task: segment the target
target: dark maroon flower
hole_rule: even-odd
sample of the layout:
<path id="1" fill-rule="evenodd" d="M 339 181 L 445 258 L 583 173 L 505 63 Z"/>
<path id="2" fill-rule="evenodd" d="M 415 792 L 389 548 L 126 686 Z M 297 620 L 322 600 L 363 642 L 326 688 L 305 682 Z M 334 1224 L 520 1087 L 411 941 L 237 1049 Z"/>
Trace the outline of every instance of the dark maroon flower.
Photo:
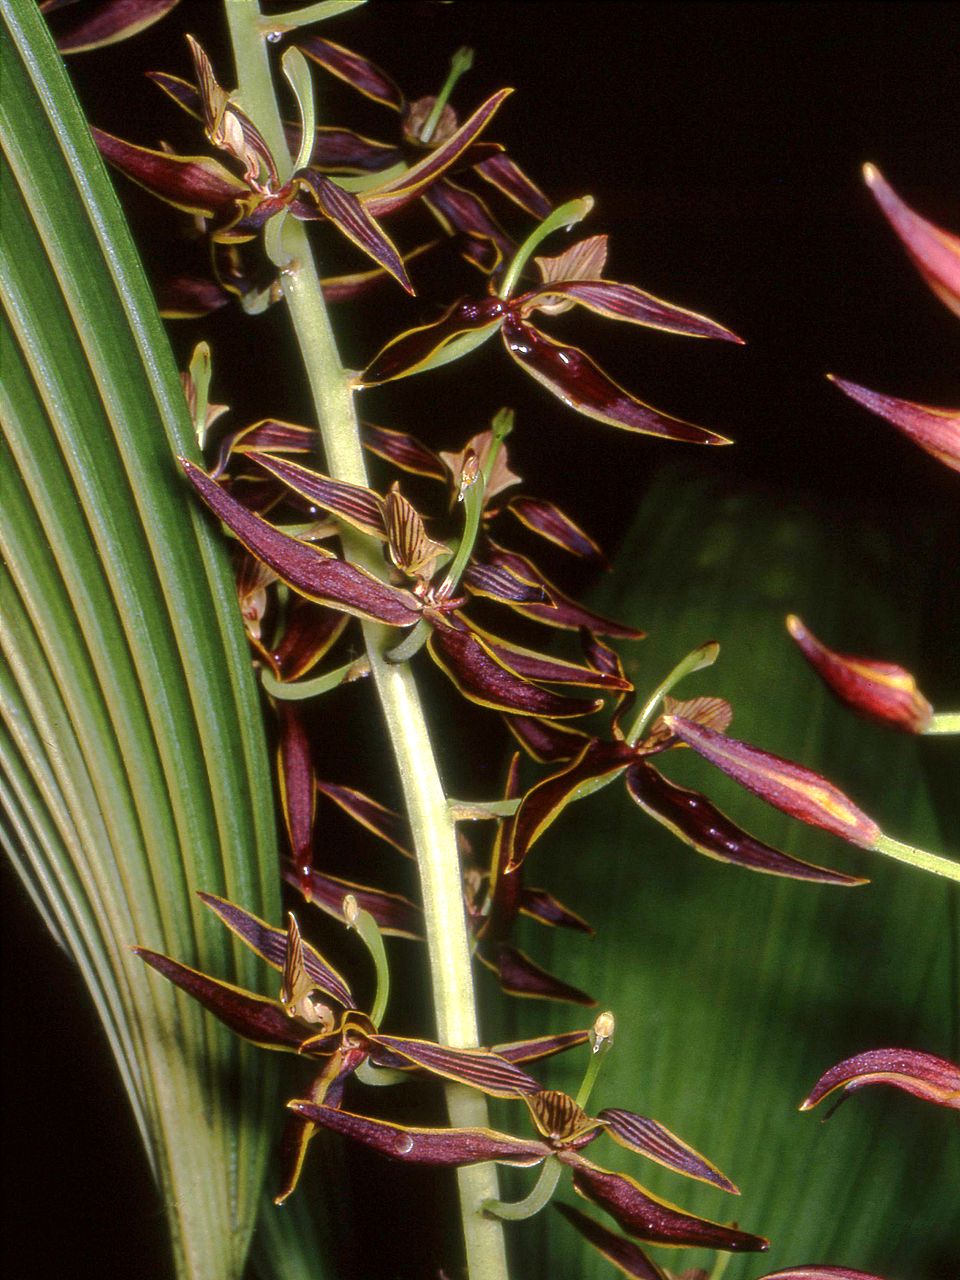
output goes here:
<path id="1" fill-rule="evenodd" d="M 741 342 L 735 334 L 717 323 L 656 298 L 633 286 L 601 279 L 595 255 L 583 252 L 583 241 L 555 259 L 537 259 L 543 279 L 540 288 L 514 293 L 511 268 L 498 295 L 457 301 L 438 321 L 403 333 L 389 342 L 357 377 L 357 387 L 372 386 L 433 368 L 470 351 L 499 330 L 506 349 L 515 361 L 558 398 L 582 414 L 624 429 L 702 444 L 729 444 L 725 438 L 662 413 L 641 402 L 615 383 L 580 350 L 554 341 L 534 326 L 531 317 L 538 311 L 549 313 L 566 304 L 583 306 L 605 317 L 692 336 Z M 571 219 L 583 202 L 573 202 L 569 207 Z M 568 206 L 551 216 L 559 220 Z M 584 279 L 580 272 L 596 272 Z"/>
<path id="2" fill-rule="evenodd" d="M 654 1156 L 677 1171 L 701 1178 L 709 1173 L 709 1180 L 729 1190 L 734 1188 L 715 1169 L 660 1126 L 628 1112 L 610 1111 L 590 1118 L 568 1094 L 550 1090 L 522 1094 L 539 1135 L 537 1139 L 524 1139 L 486 1129 L 427 1129 L 410 1127 L 345 1112 L 306 1100 L 295 1100 L 287 1105 L 299 1116 L 316 1125 L 340 1133 L 393 1158 L 428 1165 L 461 1166 L 490 1161 L 529 1166 L 552 1160 L 571 1168 L 576 1191 L 608 1212 L 630 1236 L 653 1243 L 697 1246 L 732 1251 L 765 1251 L 769 1244 L 763 1238 L 695 1216 L 649 1193 L 631 1177 L 602 1169 L 585 1158 L 581 1151 L 605 1131 L 614 1133 L 620 1143 L 641 1154 Z M 664 1158 L 672 1143 L 678 1158 Z M 653 1126 L 656 1141 L 650 1141 L 646 1126 Z"/>

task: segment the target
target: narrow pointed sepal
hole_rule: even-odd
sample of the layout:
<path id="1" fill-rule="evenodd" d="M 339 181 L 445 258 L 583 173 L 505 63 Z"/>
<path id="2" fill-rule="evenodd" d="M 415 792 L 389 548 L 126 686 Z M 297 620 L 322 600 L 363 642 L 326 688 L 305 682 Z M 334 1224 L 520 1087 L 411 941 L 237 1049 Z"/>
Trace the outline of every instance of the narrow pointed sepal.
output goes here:
<path id="1" fill-rule="evenodd" d="M 550 501 L 526 496 L 517 496 L 508 501 L 507 508 L 527 528 L 577 557 L 607 563 L 600 546 L 558 507 Z"/>
<path id="2" fill-rule="evenodd" d="M 491 1047 L 491 1051 L 508 1060 L 517 1063 L 535 1061 L 581 1046 L 589 1041 L 591 1028 L 569 1032 L 558 1033 L 527 1040 L 495 1045 Z"/>
<path id="3" fill-rule="evenodd" d="M 381 217 L 400 209 L 415 199 L 468 152 L 512 90 L 506 87 L 493 94 L 448 138 L 405 172 L 362 196 L 363 203 L 372 217 Z"/>
<path id="4" fill-rule="evenodd" d="M 642 810 L 700 853 L 714 859 L 763 873 L 812 882 L 848 886 L 862 885 L 869 881 L 810 863 L 782 852 L 760 841 L 738 827 L 703 795 L 673 782 L 645 763 L 639 762 L 629 769 L 626 780 L 629 794 Z"/>
<path id="5" fill-rule="evenodd" d="M 786 618 L 787 630 L 809 663 L 836 697 L 847 706 L 865 717 L 910 733 L 922 733 L 932 720 L 933 708 L 920 691 L 913 676 L 903 668 L 890 662 L 839 653 L 827 647 L 794 614 Z"/>
<path id="6" fill-rule="evenodd" d="M 261 1047 L 298 1052 L 310 1033 L 287 1016 L 278 1003 L 207 976 L 169 957 L 141 947 L 134 947 L 133 952 L 159 973 L 195 999 L 232 1031 Z"/>
<path id="7" fill-rule="evenodd" d="M 412 852 L 413 838 L 406 820 L 399 814 L 358 790 L 324 780 L 317 780 L 317 790 L 347 813 L 353 820 L 387 843 L 404 856 L 412 859 L 416 855 Z"/>
<path id="8" fill-rule="evenodd" d="M 718 1168 L 658 1122 L 625 1110 L 612 1108 L 599 1111 L 598 1118 L 604 1121 L 608 1135 L 623 1146 L 649 1158 L 674 1171 L 715 1186 L 732 1194 L 739 1194 L 739 1189 Z"/>
<path id="9" fill-rule="evenodd" d="M 421 610 L 419 603 L 411 594 L 380 581 L 364 571 L 310 544 L 284 534 L 245 507 L 201 469 L 185 459 L 180 459 L 183 470 L 192 485 L 214 514 L 225 523 L 251 553 L 266 564 L 292 588 L 308 598 L 350 614 L 399 626 L 409 626 L 420 620 Z"/>
<path id="10" fill-rule="evenodd" d="M 56 35 L 56 45 L 61 54 L 74 54 L 105 47 L 132 37 L 159 21 L 178 4 L 180 0 L 101 0 L 87 7 L 80 20 Z"/>
<path id="11" fill-rule="evenodd" d="M 659 299 L 635 286 L 599 279 L 569 279 L 546 283 L 539 289 L 517 299 L 517 304 L 524 309 L 535 310 L 540 308 L 542 300 L 549 303 L 557 299 L 569 300 L 607 318 L 629 322 L 687 336 L 721 340 L 740 344 L 744 341 L 727 328 L 703 316 Z"/>
<path id="12" fill-rule="evenodd" d="M 277 479 L 285 486 L 311 504 L 320 507 L 364 533 L 382 540 L 386 537 L 383 497 L 367 487 L 333 479 L 305 466 L 246 447 L 245 451 L 251 460 Z"/>
<path id="13" fill-rule="evenodd" d="M 137 146 L 91 125 L 92 136 L 105 160 L 151 194 L 185 212 L 207 218 L 223 219 L 233 214 L 237 201 L 249 197 L 248 187 L 214 159 L 203 156 L 181 156 Z"/>
<path id="14" fill-rule="evenodd" d="M 729 440 L 717 434 L 666 414 L 640 401 L 617 384 L 582 351 L 549 338 L 531 324 L 509 314 L 501 327 L 504 344 L 514 360 L 549 391 L 572 409 L 588 417 L 623 429 L 683 442 L 707 445 L 730 444 Z"/>
<path id="15" fill-rule="evenodd" d="M 540 1084 L 518 1066 L 485 1049 L 456 1049 L 428 1041 L 377 1034 L 369 1037 L 370 1043 L 430 1073 L 479 1090 L 492 1096 L 510 1098 L 536 1092 L 541 1088 Z M 378 1061 L 374 1050 L 373 1060 Z"/>
<path id="16" fill-rule="evenodd" d="M 932 1054 L 908 1049 L 882 1048 L 864 1052 L 839 1062 L 822 1075 L 800 1106 L 800 1110 L 809 1110 L 838 1089 L 847 1094 L 871 1085 L 882 1084 L 891 1086 L 933 1103 L 953 1109 L 960 1109 L 960 1066 Z"/>
<path id="17" fill-rule="evenodd" d="M 398 281 L 408 294 L 415 295 L 415 290 L 409 278 L 401 255 L 392 241 L 360 198 L 342 187 L 326 176 L 310 169 L 299 170 L 293 179 L 302 195 L 306 195 L 331 222 L 364 253 L 375 261 Z"/>
<path id="18" fill-rule="evenodd" d="M 591 935 L 595 932 L 587 921 L 572 911 L 545 890 L 538 888 L 524 888 L 520 895 L 520 912 L 547 926 L 565 928 Z"/>
<path id="19" fill-rule="evenodd" d="M 405 105 L 405 99 L 400 89 L 390 77 L 372 62 L 364 57 L 333 42 L 320 37 L 312 36 L 299 42 L 297 47 L 312 60 L 369 98 L 398 112 L 402 111 Z"/>
<path id="20" fill-rule="evenodd" d="M 509 846 L 509 867 L 520 867 L 536 841 L 575 797 L 578 789 L 586 783 L 622 772 L 636 758 L 633 749 L 621 743 L 589 739 L 583 749 L 570 765 L 538 783 L 526 793 L 511 823 Z"/>
<path id="21" fill-rule="evenodd" d="M 226 899 L 201 891 L 197 895 L 212 912 L 256 954 L 275 970 L 282 972 L 286 960 L 287 935 L 285 930 L 269 925 L 258 917 Z M 343 977 L 307 942 L 302 941 L 303 965 L 316 987 L 347 1008 L 355 1007 L 355 999 Z"/>
<path id="22" fill-rule="evenodd" d="M 800 821 L 826 830 L 851 843 L 867 848 L 873 847 L 882 834 L 879 827 L 833 784 L 811 770 L 710 729 L 673 716 L 664 716 L 664 722 L 675 735 L 711 763 L 768 803 Z"/>
<path id="23" fill-rule="evenodd" d="M 624 1174 L 612 1173 L 592 1164 L 580 1155 L 567 1160 L 573 1167 L 573 1182 L 577 1192 L 609 1213 L 629 1235 L 658 1244 L 709 1248 L 735 1252 L 767 1251 L 769 1243 L 766 1239 L 692 1215 L 644 1190 L 635 1180 Z"/>
<path id="24" fill-rule="evenodd" d="M 429 370 L 448 362 L 456 355 L 464 354 L 489 338 L 501 321 L 504 313 L 504 304 L 497 298 L 470 299 L 464 298 L 456 302 L 435 322 L 406 331 L 389 341 L 356 378 L 357 387 L 369 387 Z"/>
<path id="25" fill-rule="evenodd" d="M 417 905 L 402 895 L 360 884 L 327 873 L 315 866 L 299 864 L 287 859 L 282 865 L 282 873 L 287 883 L 300 892 L 305 900 L 313 904 L 339 922 L 343 921 L 343 900 L 348 894 L 355 898 L 359 907 L 371 914 L 382 934 L 416 940 L 422 940 L 424 928 L 422 911 Z"/>
<path id="26" fill-rule="evenodd" d="M 437 454 L 408 433 L 367 423 L 361 423 L 361 437 L 363 445 L 371 452 L 406 471 L 441 481 L 446 479 L 446 471 L 443 463 Z"/>
<path id="27" fill-rule="evenodd" d="M 600 702 L 574 699 L 555 694 L 523 678 L 495 655 L 488 644 L 458 619 L 455 623 L 448 616 L 430 615 L 431 627 L 427 646 L 431 656 L 465 697 L 479 705 L 503 712 L 554 718 L 567 718 L 589 714 L 599 709 Z"/>
<path id="28" fill-rule="evenodd" d="M 636 640 L 644 638 L 645 632 L 641 629 L 598 614 L 581 605 L 563 592 L 528 558 L 490 541 L 484 557 L 485 562 L 507 568 L 520 577 L 539 585 L 545 594 L 544 603 L 524 602 L 512 605 L 515 611 L 542 623 L 562 629 L 577 630 L 585 629 L 597 635 Z M 470 571 L 464 577 L 464 584 L 470 588 Z"/>
<path id="29" fill-rule="evenodd" d="M 377 1120 L 302 1100 L 295 1100 L 287 1104 L 291 1109 L 318 1126 L 352 1139 L 386 1156 L 408 1163 L 447 1167 L 460 1167 L 490 1161 L 526 1166 L 539 1164 L 549 1153 L 549 1148 L 542 1142 L 520 1139 L 485 1128 L 446 1129 L 409 1127 Z"/>
<path id="30" fill-rule="evenodd" d="M 562 1215 L 601 1255 L 624 1275 L 635 1280 L 668 1280 L 667 1273 L 653 1263 L 635 1244 L 600 1224 L 574 1207 L 558 1201 L 553 1201 L 553 1205 Z"/>
<path id="31" fill-rule="evenodd" d="M 931 289 L 951 311 L 960 316 L 960 238 L 923 219 L 904 203 L 875 166 L 868 164 L 864 166 L 864 177 L 881 209 L 902 242 L 911 258 Z"/>
<path id="32" fill-rule="evenodd" d="M 938 408 L 888 396 L 832 375 L 827 376 L 849 397 L 870 411 L 890 422 L 917 445 L 954 470 L 960 470 L 960 410 Z"/>
<path id="33" fill-rule="evenodd" d="M 505 723 L 529 756 L 540 763 L 560 763 L 569 762 L 582 751 L 590 736 L 580 730 L 574 729 L 569 726 L 532 717 L 518 716 L 505 717 Z"/>
<path id="34" fill-rule="evenodd" d="M 567 983 L 544 969 L 523 952 L 507 943 L 491 949 L 494 956 L 488 961 L 481 946 L 479 954 L 481 959 L 495 971 L 502 990 L 507 994 L 519 997 L 550 1000 L 590 1007 L 598 1002 L 586 992 Z"/>

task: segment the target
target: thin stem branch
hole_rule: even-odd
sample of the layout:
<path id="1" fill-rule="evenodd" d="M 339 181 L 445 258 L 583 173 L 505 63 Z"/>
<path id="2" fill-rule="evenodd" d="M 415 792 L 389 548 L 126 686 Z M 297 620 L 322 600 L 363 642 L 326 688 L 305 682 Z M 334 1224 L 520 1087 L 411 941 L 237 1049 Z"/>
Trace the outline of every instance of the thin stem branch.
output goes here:
<path id="1" fill-rule="evenodd" d="M 419 864 L 438 1038 L 452 1046 L 467 1047 L 478 1044 L 478 1029 L 455 828 L 447 806 L 417 686 L 408 666 L 388 663 L 383 653 L 390 641 L 387 628 L 367 622 L 362 631 L 399 773 Z M 289 265 L 281 271 L 282 287 L 310 383 L 329 475 L 363 486 L 367 480 L 349 379 L 341 365 L 310 244 L 301 226 L 287 217 L 282 239 L 289 256 Z M 242 101 L 271 146 L 282 145 L 283 134 L 265 45 L 258 0 L 225 0 Z M 498 1196 L 495 1165 L 484 1164 L 457 1171 L 470 1280 L 506 1280 L 507 1270 L 502 1230 L 498 1222 L 482 1215 L 482 1202 Z M 484 1096 L 463 1086 L 447 1085 L 446 1094 L 451 1123 L 457 1127 L 485 1127 L 488 1121 Z M 345 529 L 342 538 L 345 555 L 363 567 L 382 574 L 376 547 L 358 533 Z M 274 158 L 289 165 L 285 147 Z"/>
<path id="2" fill-rule="evenodd" d="M 927 851 L 900 841 L 884 834 L 870 847 L 896 860 L 960 883 L 960 862 Z"/>
<path id="3" fill-rule="evenodd" d="M 936 734 L 960 734 L 960 712 L 943 712 L 935 714 L 923 732 L 927 735 Z"/>

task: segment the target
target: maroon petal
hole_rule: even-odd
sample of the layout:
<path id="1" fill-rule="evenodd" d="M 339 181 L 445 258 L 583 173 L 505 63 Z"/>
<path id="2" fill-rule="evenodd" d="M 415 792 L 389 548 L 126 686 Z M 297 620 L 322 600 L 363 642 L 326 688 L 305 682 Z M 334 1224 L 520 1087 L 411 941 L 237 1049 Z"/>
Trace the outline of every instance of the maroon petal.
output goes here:
<path id="1" fill-rule="evenodd" d="M 551 1152 L 547 1144 L 533 1140 L 523 1140 L 488 1129 L 435 1129 L 408 1127 L 372 1119 L 307 1101 L 296 1100 L 287 1104 L 293 1110 L 316 1125 L 353 1139 L 385 1155 L 405 1162 L 450 1167 L 457 1167 L 490 1161 L 526 1166 L 538 1164 Z"/>
<path id="2" fill-rule="evenodd" d="M 940 228 L 920 217 L 901 200 L 873 165 L 869 164 L 864 167 L 864 177 L 883 212 L 931 289 L 954 313 L 960 315 L 960 238 Z"/>
<path id="3" fill-rule="evenodd" d="M 622 1145 L 675 1171 L 716 1186 L 733 1194 L 739 1194 L 739 1190 L 719 1169 L 658 1122 L 631 1112 L 615 1108 L 601 1110 L 598 1117 L 606 1122 L 608 1134 Z"/>
<path id="4" fill-rule="evenodd" d="M 166 956 L 141 947 L 133 947 L 133 951 L 149 965 L 204 1006 L 232 1031 L 264 1048 L 298 1051 L 311 1032 L 291 1020 L 277 1003 L 205 975 Z"/>
<path id="5" fill-rule="evenodd" d="M 868 848 L 875 844 L 882 833 L 876 823 L 860 810 L 837 788 L 821 776 L 806 768 L 693 722 L 666 715 L 663 722 L 679 738 L 713 764 L 766 802 L 799 820 L 824 829 L 851 843 Z"/>
<path id="6" fill-rule="evenodd" d="M 307 56 L 331 73 L 346 82 L 366 96 L 399 112 L 403 110 L 405 102 L 402 92 L 389 76 L 369 60 L 331 41 L 318 37 L 309 37 L 297 45 Z"/>
<path id="7" fill-rule="evenodd" d="M 287 931 L 269 925 L 251 913 L 225 899 L 200 891 L 198 896 L 221 920 L 225 925 L 270 966 L 281 972 L 284 968 L 287 950 Z M 330 966 L 309 943 L 301 941 L 304 967 L 319 989 L 347 1008 L 355 1007 L 355 1000 L 348 986 L 339 973 Z"/>
<path id="8" fill-rule="evenodd" d="M 756 839 L 738 827 L 700 793 L 679 786 L 645 763 L 637 763 L 628 770 L 626 781 L 628 792 L 641 809 L 699 852 L 717 860 L 745 867 L 752 870 L 795 879 L 838 885 L 853 886 L 865 884 L 866 880 L 812 864 L 777 850 Z"/>
<path id="9" fill-rule="evenodd" d="M 278 679 L 287 682 L 297 680 L 310 671 L 330 650 L 342 634 L 349 619 L 342 613 L 318 605 L 295 594 L 287 602 L 284 614 L 283 632 L 270 658 Z"/>
<path id="10" fill-rule="evenodd" d="M 541 288 L 515 300 L 525 311 L 536 309 L 540 299 L 548 303 L 556 297 L 567 298 L 607 318 L 630 322 L 688 336 L 717 339 L 742 344 L 743 340 L 728 329 L 705 317 L 663 301 L 633 286 L 602 280 L 567 280 L 547 283 Z"/>
<path id="11" fill-rule="evenodd" d="M 542 220 L 548 216 L 552 210 L 552 206 L 543 194 L 505 152 L 485 160 L 475 166 L 475 171 L 510 199 L 538 220 Z"/>
<path id="12" fill-rule="evenodd" d="M 374 619 L 396 626 L 408 626 L 418 621 L 421 613 L 419 602 L 410 594 L 380 581 L 364 571 L 309 544 L 282 533 L 248 510 L 199 468 L 185 459 L 180 460 L 186 476 L 209 507 L 236 535 L 246 548 L 299 593 L 317 602 L 357 616 Z"/>
<path id="13" fill-rule="evenodd" d="M 511 314 L 505 320 L 501 329 L 504 344 L 514 360 L 552 393 L 575 411 L 602 422 L 625 429 L 678 441 L 711 445 L 729 444 L 729 440 L 712 432 L 667 415 L 638 400 L 612 380 L 582 350 L 553 341 L 530 324 Z"/>
<path id="14" fill-rule="evenodd" d="M 599 546 L 555 504 L 546 500 L 523 496 L 511 498 L 506 507 L 529 529 L 574 555 L 582 558 L 599 560 L 605 563 L 605 558 Z"/>
<path id="15" fill-rule="evenodd" d="M 594 633 L 624 639 L 642 639 L 645 634 L 642 630 L 599 615 L 583 607 L 564 593 L 527 558 L 490 542 L 490 550 L 483 556 L 486 562 L 507 567 L 517 575 L 538 583 L 544 588 L 549 604 L 521 604 L 513 606 L 517 612 L 546 624 L 565 629 L 585 629 Z M 469 573 L 464 582 L 469 586 Z"/>
<path id="16" fill-rule="evenodd" d="M 314 776 L 309 739 L 298 707 L 290 702 L 280 702 L 277 707 L 279 721 L 278 770 L 282 807 L 287 833 L 294 861 L 304 871 L 312 861 L 312 839 L 316 802 Z"/>
<path id="17" fill-rule="evenodd" d="M 512 643 L 485 631 L 475 625 L 471 625 L 471 630 L 480 638 L 497 659 L 524 678 L 550 683 L 575 685 L 619 692 L 632 687 L 624 677 L 584 665 L 552 657 Z"/>
<path id="18" fill-rule="evenodd" d="M 361 438 L 364 446 L 372 452 L 406 471 L 441 481 L 446 480 L 446 470 L 438 455 L 407 433 L 366 423 L 361 423 Z"/>
<path id="19" fill-rule="evenodd" d="M 283 864 L 282 872 L 285 880 L 302 894 L 306 901 L 311 902 L 342 923 L 344 897 L 349 894 L 355 898 L 360 908 L 367 911 L 375 920 L 382 933 L 417 940 L 423 937 L 423 912 L 412 902 L 401 895 L 352 882 L 326 873 L 313 866 L 296 865 L 288 861 Z"/>
<path id="20" fill-rule="evenodd" d="M 361 298 L 374 291 L 388 280 L 390 274 L 385 268 L 376 267 L 365 271 L 353 272 L 332 276 L 325 276 L 320 280 L 324 301 L 329 302 L 346 302 Z M 401 255 L 405 266 L 433 248 L 438 242 L 433 239 Z"/>
<path id="21" fill-rule="evenodd" d="M 512 1062 L 527 1062 L 539 1060 L 587 1043 L 590 1037 L 591 1029 L 587 1029 L 544 1036 L 533 1039 L 492 1046 L 491 1051 Z"/>
<path id="22" fill-rule="evenodd" d="M 450 235 L 461 235 L 471 242 L 478 242 L 489 247 L 484 256 L 485 268 L 488 272 L 496 269 L 505 256 L 511 256 L 515 250 L 514 244 L 495 220 L 479 197 L 448 178 L 441 178 L 432 185 L 424 197 L 425 202 Z"/>
<path id="23" fill-rule="evenodd" d="M 527 792 L 511 823 L 510 865 L 516 867 L 522 863 L 535 842 L 573 799 L 581 786 L 585 783 L 619 773 L 634 761 L 635 753 L 627 744 L 590 739 L 575 760 L 563 770 L 544 779 Z"/>
<path id="24" fill-rule="evenodd" d="M 456 341 L 469 335 L 473 340 L 491 334 L 504 315 L 504 304 L 497 298 L 491 297 L 477 300 L 464 298 L 453 304 L 438 321 L 404 332 L 385 345 L 356 379 L 357 387 L 368 387 L 413 374 L 443 362 L 442 357 L 459 348 Z"/>
<path id="25" fill-rule="evenodd" d="M 400 253 L 362 200 L 327 177 L 312 170 L 304 169 L 294 176 L 301 193 L 308 192 L 322 213 L 354 244 L 396 278 L 407 293 L 414 295 L 415 291 L 409 279 Z"/>
<path id="26" fill-rule="evenodd" d="M 920 447 L 953 469 L 960 470 L 960 410 L 936 408 L 884 395 L 843 379 L 830 375 L 831 379 L 844 393 L 867 409 L 891 422 Z"/>
<path id="27" fill-rule="evenodd" d="M 144 74 L 151 80 L 179 106 L 196 120 L 203 120 L 203 105 L 201 97 L 194 84 L 170 73 L 164 72 L 149 71 Z"/>
<path id="28" fill-rule="evenodd" d="M 553 1000 L 585 1006 L 593 1006 L 598 1002 L 587 993 L 550 974 L 521 951 L 509 945 L 501 944 L 495 951 L 496 960 L 490 964 L 496 970 L 501 989 L 508 994 L 523 997 Z"/>
<path id="29" fill-rule="evenodd" d="M 842 1267 L 815 1265 L 788 1268 L 774 1273 L 769 1273 L 758 1280 L 884 1280 L 874 1274 Z"/>
<path id="30" fill-rule="evenodd" d="M 592 935 L 595 930 L 581 917 L 572 911 L 545 890 L 538 888 L 523 888 L 520 897 L 520 913 L 536 919 L 539 923 L 552 927 L 562 927 Z"/>
<path id="31" fill-rule="evenodd" d="M 623 1274 L 636 1280 L 668 1280 L 667 1274 L 647 1258 L 636 1245 L 606 1228 L 578 1210 L 561 1202 L 554 1201 L 553 1205 L 603 1256 Z"/>
<path id="32" fill-rule="evenodd" d="M 886 1084 L 928 1101 L 953 1109 L 960 1109 L 960 1067 L 935 1055 L 908 1049 L 885 1048 L 867 1051 L 840 1062 L 823 1074 L 800 1106 L 800 1110 L 809 1110 L 838 1088 L 847 1094 L 869 1085 Z"/>
<path id="33" fill-rule="evenodd" d="M 518 715 L 505 717 L 506 725 L 531 757 L 541 763 L 554 763 L 570 761 L 584 748 L 590 736 L 582 731 L 558 723 Z"/>
<path id="34" fill-rule="evenodd" d="M 931 720 L 934 710 L 917 687 L 914 677 L 906 670 L 893 663 L 838 653 L 824 645 L 794 614 L 786 618 L 787 629 L 809 663 L 838 699 L 853 710 L 867 717 L 907 732 L 922 733 Z"/>
<path id="35" fill-rule="evenodd" d="M 84 15 L 77 23 L 56 37 L 57 48 L 63 54 L 72 54 L 104 47 L 136 35 L 161 19 L 178 4 L 180 0 L 101 0 L 85 7 Z"/>
<path id="36" fill-rule="evenodd" d="M 414 858 L 412 850 L 413 840 L 406 820 L 399 814 L 387 808 L 358 790 L 318 779 L 317 790 L 346 812 L 353 819 L 408 858 Z"/>
<path id="37" fill-rule="evenodd" d="M 518 1066 L 485 1049 L 456 1049 L 422 1040 L 377 1034 L 369 1036 L 370 1042 L 433 1074 L 461 1083 L 498 1097 L 515 1097 L 540 1090 L 541 1085 Z"/>
<path id="38" fill-rule="evenodd" d="M 201 156 L 183 157 L 134 145 L 91 125 L 91 132 L 101 153 L 108 162 L 153 195 L 185 212 L 218 219 L 232 214 L 238 201 L 249 196 L 249 188 L 215 160 Z"/>
<path id="39" fill-rule="evenodd" d="M 508 604 L 542 602 L 546 602 L 546 594 L 542 585 L 532 583 L 519 575 L 507 565 L 491 565 L 473 563 L 469 566 L 463 580 L 473 594 Z"/>
<path id="40" fill-rule="evenodd" d="M 403 207 L 421 194 L 442 174 L 462 157 L 472 145 L 510 93 L 512 89 L 503 89 L 492 95 L 441 145 L 429 152 L 427 156 L 398 177 L 385 183 L 362 197 L 363 202 L 372 217 L 384 216 Z"/>
<path id="41" fill-rule="evenodd" d="M 308 502 L 329 512 L 366 534 L 382 539 L 386 537 L 382 497 L 367 487 L 333 479 L 301 465 L 247 448 L 247 456 Z"/>
<path id="42" fill-rule="evenodd" d="M 161 282 L 157 288 L 157 305 L 161 315 L 169 319 L 194 319 L 209 315 L 227 305 L 231 300 L 231 295 L 214 280 L 207 278 L 176 276 Z"/>
<path id="43" fill-rule="evenodd" d="M 280 1184 L 273 1203 L 281 1205 L 295 1189 L 299 1180 L 309 1143 L 316 1131 L 316 1127 L 301 1116 L 291 1113 L 287 1118 L 279 1146 Z M 324 1064 L 323 1069 L 310 1086 L 309 1101 L 335 1107 L 340 1105 L 346 1071 L 341 1053 L 334 1053 Z"/>
<path id="44" fill-rule="evenodd" d="M 333 171 L 343 173 L 375 173 L 391 167 L 402 160 L 402 153 L 398 147 L 365 137 L 347 129 L 321 126 L 316 129 L 314 147 L 308 162 L 309 166 L 325 172 Z M 299 149 L 300 129 L 295 127 L 290 130 L 290 149 L 295 153 Z"/>
<path id="45" fill-rule="evenodd" d="M 565 1161 L 572 1164 L 574 1186 L 578 1193 L 597 1204 L 612 1216 L 628 1234 L 650 1242 L 677 1246 L 685 1245 L 739 1252 L 744 1251 L 765 1251 L 770 1247 L 768 1240 L 686 1213 L 681 1209 L 646 1192 L 636 1181 L 626 1175 L 609 1172 L 594 1165 L 581 1156 L 569 1157 Z"/>
<path id="46" fill-rule="evenodd" d="M 245 455 L 251 452 L 264 453 L 310 453 L 316 449 L 318 442 L 318 433 L 315 428 L 270 418 L 256 422 L 225 438 L 220 445 L 215 475 L 219 476 L 234 454 Z"/>
<path id="47" fill-rule="evenodd" d="M 589 714 L 599 709 L 600 701 L 585 701 L 557 695 L 524 679 L 495 656 L 487 644 L 461 622 L 452 623 L 449 616 L 430 614 L 431 630 L 427 645 L 431 656 L 468 700 L 501 712 L 541 716 L 551 718 L 567 718 Z"/>

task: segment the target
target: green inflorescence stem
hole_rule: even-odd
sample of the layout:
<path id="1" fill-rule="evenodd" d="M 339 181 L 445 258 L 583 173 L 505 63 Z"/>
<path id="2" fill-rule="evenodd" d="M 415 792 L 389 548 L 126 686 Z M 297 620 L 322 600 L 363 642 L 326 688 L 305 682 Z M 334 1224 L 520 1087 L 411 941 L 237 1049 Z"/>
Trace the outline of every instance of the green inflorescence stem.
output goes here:
<path id="1" fill-rule="evenodd" d="M 415 680 L 408 666 L 388 663 L 383 656 L 392 639 L 384 626 L 364 623 L 364 639 L 400 777 L 419 865 L 438 1037 L 442 1042 L 462 1048 L 478 1044 L 478 1029 L 457 844 Z M 362 486 L 367 482 L 351 386 L 339 358 L 310 244 L 301 226 L 288 217 L 281 239 L 290 263 L 281 273 L 282 287 L 310 383 L 329 475 Z M 284 142 L 258 0 L 224 0 L 236 65 L 240 101 L 266 137 L 281 171 L 291 163 Z M 481 1213 L 482 1202 L 499 1196 L 495 1165 L 485 1164 L 457 1171 L 470 1280 L 507 1280 L 507 1267 L 501 1224 Z M 488 1122 L 484 1096 L 463 1086 L 447 1085 L 446 1096 L 451 1123 L 458 1127 L 485 1127 Z M 358 533 L 344 529 L 342 539 L 345 556 L 370 571 L 383 573 L 376 548 Z"/>

